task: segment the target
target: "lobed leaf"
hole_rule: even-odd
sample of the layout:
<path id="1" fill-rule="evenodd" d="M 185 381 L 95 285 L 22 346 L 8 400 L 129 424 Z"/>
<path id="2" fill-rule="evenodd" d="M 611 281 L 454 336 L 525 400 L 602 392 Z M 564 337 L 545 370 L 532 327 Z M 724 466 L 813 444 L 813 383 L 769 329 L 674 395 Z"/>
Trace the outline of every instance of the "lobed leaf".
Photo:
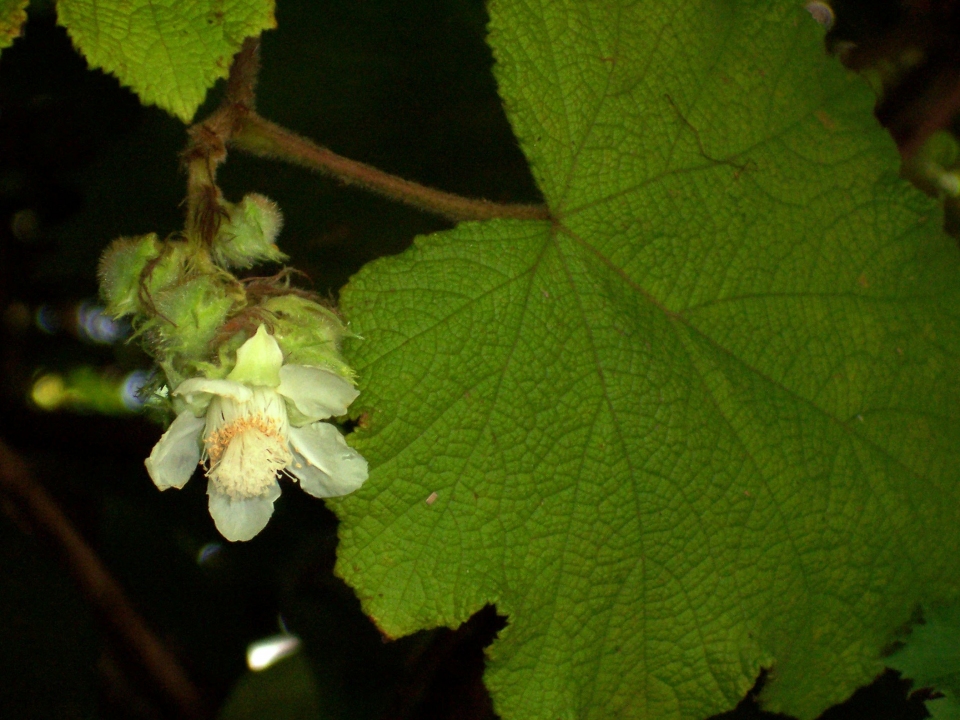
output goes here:
<path id="1" fill-rule="evenodd" d="M 362 342 L 348 341 L 347 353 L 360 378 L 362 421 L 351 442 L 371 461 L 371 478 L 358 493 L 332 504 L 342 522 L 339 569 L 383 631 L 393 637 L 436 625 L 457 625 L 489 602 L 510 619 L 489 653 L 487 679 L 498 713 L 505 718 L 701 718 L 734 707 L 764 667 L 771 671 L 762 699 L 768 709 L 810 719 L 881 672 L 881 651 L 918 603 L 960 595 L 960 312 L 960 250 L 942 233 L 936 206 L 899 179 L 897 149 L 872 116 L 872 93 L 823 52 L 821 30 L 795 1 L 495 0 L 489 9 L 497 78 L 505 107 L 555 220 L 475 223 L 417 240 L 413 249 L 364 267 L 342 294 L 342 308 Z"/>

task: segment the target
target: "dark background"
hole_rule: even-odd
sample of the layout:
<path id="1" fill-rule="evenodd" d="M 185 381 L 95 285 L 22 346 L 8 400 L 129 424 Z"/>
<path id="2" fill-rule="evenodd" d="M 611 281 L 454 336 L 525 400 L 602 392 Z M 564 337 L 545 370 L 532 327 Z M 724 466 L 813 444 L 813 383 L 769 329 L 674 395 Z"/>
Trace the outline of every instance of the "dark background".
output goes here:
<path id="1" fill-rule="evenodd" d="M 251 543 L 223 543 L 206 510 L 205 482 L 197 477 L 180 492 L 157 493 L 142 465 L 162 428 L 146 419 L 95 399 L 150 361 L 133 344 L 93 342 L 77 319 L 83 301 L 96 301 L 96 264 L 110 239 L 154 231 L 163 237 L 181 228 L 184 181 L 177 160 L 186 138 L 183 124 L 155 108 L 145 108 L 110 76 L 87 69 L 46 3 L 34 3 L 24 35 L 0 55 L 0 439 L 22 457 L 112 572 L 154 632 L 172 649 L 211 707 L 218 708 L 244 673 L 246 646 L 285 627 L 304 639 L 301 663 L 258 690 L 250 707 L 232 706 L 228 717 L 302 717 L 291 699 L 306 691 L 313 716 L 331 718 L 487 718 L 493 713 L 481 680 L 484 648 L 504 622 L 490 607 L 456 632 L 441 629 L 387 644 L 361 612 L 351 592 L 333 573 L 337 522 L 321 503 L 287 486 L 268 528 Z M 493 60 L 484 42 L 486 13 L 480 0 L 279 0 L 278 29 L 263 36 L 258 108 L 263 115 L 350 157 L 444 190 L 504 202 L 537 202 L 540 198 L 501 109 L 490 70 Z M 2 498 L 0 536 L 0 716 L 22 718 L 176 718 L 176 712 L 127 647 L 77 588 L 65 560 L 13 498 Z M 444 221 L 294 168 L 234 154 L 219 175 L 228 200 L 257 191 L 277 200 L 287 219 L 278 243 L 319 293 L 332 296 L 369 259 L 403 250 L 416 235 L 449 227 Z M 956 21 L 954 2 L 844 4 L 832 41 L 857 41 L 861 70 L 917 45 L 930 49 L 942 40 L 943 20 Z M 925 118 L 940 110 L 960 62 L 946 50 L 928 51 L 922 77 L 903 73 L 889 84 L 880 113 L 902 146 L 917 142 Z M 924 713 L 920 695 L 908 700 L 909 684 L 890 673 L 824 717 L 920 718 Z M 80 369 L 95 380 L 92 395 L 51 412 L 29 400 L 36 379 L 51 373 L 74 379 Z M 760 714 L 749 695 L 735 713 L 741 718 Z M 198 117 L 215 107 L 222 87 L 216 87 Z"/>

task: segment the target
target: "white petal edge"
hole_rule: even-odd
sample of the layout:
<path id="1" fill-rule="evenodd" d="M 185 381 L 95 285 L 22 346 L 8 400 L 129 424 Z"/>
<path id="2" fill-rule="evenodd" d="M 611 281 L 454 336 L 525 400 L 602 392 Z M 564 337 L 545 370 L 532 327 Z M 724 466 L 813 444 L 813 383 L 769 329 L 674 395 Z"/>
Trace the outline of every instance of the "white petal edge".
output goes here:
<path id="1" fill-rule="evenodd" d="M 349 447 L 339 430 L 329 423 L 318 422 L 304 427 L 290 429 L 290 444 L 295 459 L 286 470 L 298 479 L 304 491 L 318 498 L 343 496 L 357 490 L 368 478 L 368 463 L 355 449 Z"/>
<path id="2" fill-rule="evenodd" d="M 359 393 L 351 383 L 339 375 L 327 370 L 301 365 L 285 365 L 280 370 L 280 385 L 275 389 L 278 393 L 290 399 L 298 410 L 313 421 L 344 415 L 352 402 L 358 397 Z"/>
<path id="3" fill-rule="evenodd" d="M 274 503 L 281 493 L 279 484 L 275 481 L 266 496 L 251 498 L 232 498 L 216 489 L 210 480 L 207 489 L 209 511 L 218 530 L 224 538 L 231 542 L 248 541 L 257 535 L 267 524 L 274 511 Z"/>
<path id="4" fill-rule="evenodd" d="M 197 415 L 203 414 L 209 405 L 211 400 L 214 395 L 231 398 L 239 402 L 248 402 L 253 396 L 252 390 L 241 383 L 231 380 L 196 377 L 184 381 L 174 390 L 172 394 L 183 398 L 188 407 Z"/>
<path id="5" fill-rule="evenodd" d="M 261 324 L 254 336 L 250 338 L 240 346 L 236 354 L 236 363 L 229 375 L 227 379 L 253 385 L 271 387 L 275 388 L 281 382 L 278 375 L 283 361 L 283 353 L 274 337 L 267 332 L 265 326 Z"/>
<path id="6" fill-rule="evenodd" d="M 162 491 L 172 487 L 181 489 L 191 477 L 199 464 L 201 456 L 201 434 L 205 424 L 205 418 L 198 418 L 188 409 L 179 414 L 154 447 L 150 455 L 145 461 L 146 468 L 155 485 Z"/>

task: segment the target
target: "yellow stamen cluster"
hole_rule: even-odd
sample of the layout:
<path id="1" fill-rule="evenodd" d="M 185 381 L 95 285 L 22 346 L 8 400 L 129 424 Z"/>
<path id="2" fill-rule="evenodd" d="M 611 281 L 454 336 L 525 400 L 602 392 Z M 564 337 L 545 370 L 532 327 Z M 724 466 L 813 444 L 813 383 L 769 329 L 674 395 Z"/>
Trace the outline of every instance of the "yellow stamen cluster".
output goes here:
<path id="1" fill-rule="evenodd" d="M 209 466 L 207 475 L 222 493 L 234 498 L 248 498 L 266 495 L 277 476 L 293 459 L 281 423 L 258 414 L 252 414 L 239 417 L 209 433 L 204 439 Z"/>

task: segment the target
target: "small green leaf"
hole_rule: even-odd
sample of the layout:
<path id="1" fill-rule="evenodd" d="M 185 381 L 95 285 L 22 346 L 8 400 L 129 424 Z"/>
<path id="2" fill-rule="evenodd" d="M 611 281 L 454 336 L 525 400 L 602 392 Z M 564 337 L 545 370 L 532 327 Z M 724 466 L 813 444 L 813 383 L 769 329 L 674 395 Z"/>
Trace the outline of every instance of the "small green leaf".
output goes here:
<path id="1" fill-rule="evenodd" d="M 274 0 L 60 0 L 57 4 L 59 21 L 91 65 L 112 73 L 125 85 L 131 87 L 145 104 L 156 104 L 186 122 L 190 121 L 210 88 L 216 80 L 227 76 L 232 58 L 244 40 L 276 26 L 274 15 Z"/>
<path id="2" fill-rule="evenodd" d="M 914 680 L 913 689 L 931 687 L 943 694 L 943 698 L 927 701 L 927 708 L 935 720 L 960 720 L 960 605 L 955 605 L 926 613 L 925 623 L 915 627 L 907 638 L 903 647 L 887 659 L 887 665 L 901 672 L 904 677 Z"/>
<path id="3" fill-rule="evenodd" d="M 25 10 L 30 0 L 0 0 L 0 49 L 8 47 L 12 44 L 14 39 L 20 36 L 23 25 L 27 18 Z"/>
<path id="4" fill-rule="evenodd" d="M 872 115 L 873 93 L 823 52 L 822 30 L 796 1 L 496 0 L 489 7 L 497 78 L 505 107 L 555 220 L 466 224 L 364 267 L 342 294 L 342 308 L 362 342 L 347 342 L 347 356 L 360 376 L 358 410 L 366 414 L 351 442 L 371 461 L 371 477 L 359 493 L 332 504 L 342 521 L 338 572 L 356 588 L 366 610 L 390 636 L 461 622 L 489 602 L 510 619 L 490 650 L 486 680 L 503 719 L 606 718 L 699 719 L 734 707 L 765 666 L 771 670 L 762 700 L 768 709 L 810 719 L 882 671 L 881 650 L 917 604 L 957 596 L 960 581 L 960 251 L 941 231 L 937 206 L 899 178 L 897 149 Z"/>

